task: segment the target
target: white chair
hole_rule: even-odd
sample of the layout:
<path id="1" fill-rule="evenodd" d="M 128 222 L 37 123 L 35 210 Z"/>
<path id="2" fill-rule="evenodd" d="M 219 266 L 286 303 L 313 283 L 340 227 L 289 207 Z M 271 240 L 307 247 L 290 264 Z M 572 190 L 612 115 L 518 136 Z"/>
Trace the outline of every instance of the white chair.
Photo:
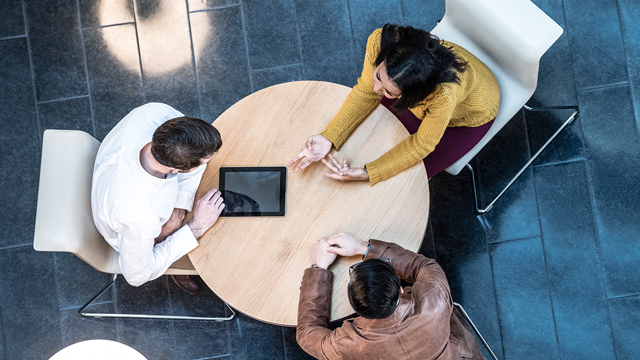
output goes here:
<path id="1" fill-rule="evenodd" d="M 489 131 L 474 148 L 447 169 L 448 174 L 457 175 L 465 165 L 472 173 L 476 210 L 481 214 L 490 210 L 496 202 L 524 172 L 559 133 L 574 120 L 578 113 L 578 108 L 569 106 L 538 108 L 532 108 L 525 105 L 536 90 L 540 58 L 562 34 L 563 29 L 529 0 L 446 0 L 446 11 L 444 17 L 431 32 L 440 38 L 457 44 L 467 49 L 491 69 L 498 81 L 501 93 L 500 107 L 495 120 Z M 544 111 L 554 109 L 574 109 L 573 113 L 529 161 L 519 171 L 493 201 L 484 209 L 479 208 L 474 174 L 469 162 L 523 106 L 527 111 Z"/>
<path id="2" fill-rule="evenodd" d="M 73 130 L 46 130 L 44 133 L 34 241 L 34 249 L 38 251 L 71 252 L 97 270 L 103 272 L 113 274 L 112 281 L 82 307 L 78 311 L 82 316 L 107 317 L 148 318 L 183 320 L 205 320 L 224 321 L 233 319 L 236 315 L 231 308 L 232 317 L 214 318 L 162 315 L 117 314 L 92 313 L 84 312 L 85 308 L 116 282 L 117 274 L 121 274 L 119 263 L 119 255 L 104 239 L 94 225 L 91 207 L 91 186 L 94 164 L 100 142 L 85 132 Z M 186 256 L 173 264 L 164 274 L 168 275 L 199 275 Z"/>

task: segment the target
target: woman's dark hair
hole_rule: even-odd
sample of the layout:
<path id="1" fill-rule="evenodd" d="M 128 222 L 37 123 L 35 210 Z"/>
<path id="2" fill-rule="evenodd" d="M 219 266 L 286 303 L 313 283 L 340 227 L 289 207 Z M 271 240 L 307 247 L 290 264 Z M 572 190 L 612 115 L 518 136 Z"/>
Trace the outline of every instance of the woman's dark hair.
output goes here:
<path id="1" fill-rule="evenodd" d="M 385 24 L 382 30 L 381 43 L 381 49 L 375 62 L 376 66 L 385 62 L 388 75 L 401 91 L 401 96 L 393 106 L 399 110 L 405 110 L 416 105 L 423 100 L 435 90 L 437 84 L 451 82 L 460 83 L 459 75 L 466 69 L 466 62 L 458 58 L 452 50 L 443 45 L 440 39 L 426 31 L 408 26 L 399 26 L 391 24 Z"/>
<path id="2" fill-rule="evenodd" d="M 185 171 L 192 169 L 201 165 L 201 159 L 210 157 L 221 147 L 222 143 L 221 136 L 217 129 L 210 124 L 202 120 L 188 117 L 185 116 L 168 120 L 155 130 L 152 138 L 151 153 L 158 162 L 163 165 Z"/>
<path id="3" fill-rule="evenodd" d="M 388 262 L 378 259 L 369 259 L 359 264 L 353 268 L 348 286 L 348 295 L 351 306 L 358 315 L 370 319 L 382 319 L 391 316 L 397 307 L 401 282 L 394 269 Z"/>

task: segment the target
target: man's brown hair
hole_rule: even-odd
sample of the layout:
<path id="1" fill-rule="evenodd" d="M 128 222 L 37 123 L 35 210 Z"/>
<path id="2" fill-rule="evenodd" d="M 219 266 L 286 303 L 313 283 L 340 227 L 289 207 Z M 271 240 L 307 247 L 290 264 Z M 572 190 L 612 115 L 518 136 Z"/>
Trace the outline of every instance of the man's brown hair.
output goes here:
<path id="1" fill-rule="evenodd" d="M 222 144 L 221 136 L 217 129 L 209 123 L 199 119 L 184 116 L 168 120 L 155 130 L 152 138 L 151 153 L 158 162 L 163 165 L 185 171 L 195 168 L 201 165 L 201 159 L 210 157 L 219 150 Z"/>

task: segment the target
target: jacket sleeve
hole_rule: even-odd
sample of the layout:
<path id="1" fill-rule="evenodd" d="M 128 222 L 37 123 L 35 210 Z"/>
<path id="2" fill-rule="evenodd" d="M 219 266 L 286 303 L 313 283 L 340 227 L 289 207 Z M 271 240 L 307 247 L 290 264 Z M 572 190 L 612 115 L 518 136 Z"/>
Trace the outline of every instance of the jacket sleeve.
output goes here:
<path id="1" fill-rule="evenodd" d="M 333 280 L 333 273 L 327 270 L 318 268 L 310 268 L 305 270 L 302 281 L 299 301 L 298 314 L 298 321 L 296 335 L 297 342 L 304 351 L 318 359 L 342 359 L 335 351 L 335 348 L 332 343 L 332 331 L 327 328 L 331 310 L 331 299 Z"/>
<path id="2" fill-rule="evenodd" d="M 378 29 L 371 34 L 368 40 L 363 68 L 361 76 L 336 115 L 330 123 L 321 134 L 333 143 L 334 147 L 339 150 L 353 132 L 363 120 L 369 116 L 378 105 L 382 97 L 373 91 L 373 73 L 376 67 L 375 61 L 380 51 L 380 42 L 382 29 Z"/>
<path id="3" fill-rule="evenodd" d="M 401 279 L 414 284 L 413 289 L 422 288 L 429 289 L 435 287 L 443 287 L 449 295 L 449 286 L 445 275 L 441 267 L 437 264 L 435 260 L 427 258 L 410 250 L 407 250 L 396 244 L 373 239 L 370 239 L 370 247 L 365 260 L 371 259 L 384 258 L 391 259 L 393 268 Z"/>

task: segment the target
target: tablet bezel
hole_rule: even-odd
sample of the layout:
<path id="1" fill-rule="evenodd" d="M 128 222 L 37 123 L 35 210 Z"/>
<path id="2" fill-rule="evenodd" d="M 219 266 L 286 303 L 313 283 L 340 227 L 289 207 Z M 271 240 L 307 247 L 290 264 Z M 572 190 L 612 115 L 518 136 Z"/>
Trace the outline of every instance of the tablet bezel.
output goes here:
<path id="1" fill-rule="evenodd" d="M 286 215 L 286 190 L 287 168 L 283 166 L 272 166 L 270 167 L 221 167 L 219 171 L 219 190 L 222 191 L 227 190 L 225 187 L 225 177 L 227 173 L 234 172 L 242 172 L 246 173 L 251 172 L 280 172 L 280 188 L 279 211 L 275 212 L 256 212 L 234 213 L 221 214 L 220 217 L 282 217 Z"/>

